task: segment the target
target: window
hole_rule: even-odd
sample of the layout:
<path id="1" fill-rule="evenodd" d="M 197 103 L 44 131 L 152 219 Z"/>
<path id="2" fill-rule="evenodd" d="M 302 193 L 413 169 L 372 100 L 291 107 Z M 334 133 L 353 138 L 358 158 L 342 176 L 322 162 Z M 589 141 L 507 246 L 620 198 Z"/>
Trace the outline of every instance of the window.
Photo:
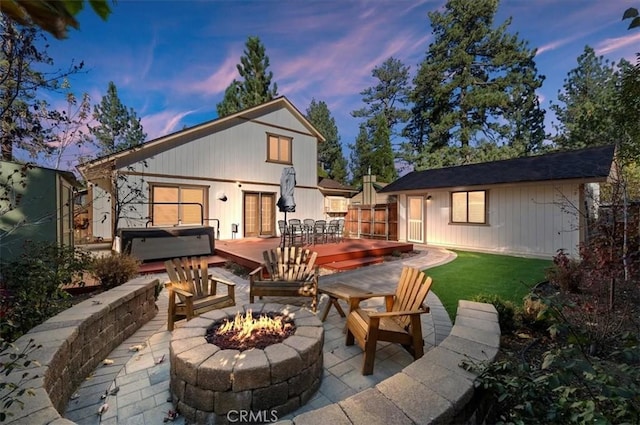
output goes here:
<path id="1" fill-rule="evenodd" d="M 468 192 L 451 192 L 451 222 L 456 223 L 465 223 L 486 224 L 486 191 L 470 191 Z"/>
<path id="2" fill-rule="evenodd" d="M 292 145 L 292 138 L 270 134 L 267 134 L 267 162 L 274 162 L 292 164 L 292 159 L 291 151 Z"/>
<path id="3" fill-rule="evenodd" d="M 152 185 L 151 189 L 152 211 L 152 224 L 155 226 L 161 226 L 185 224 L 202 224 L 202 219 L 206 217 L 207 213 L 207 208 L 206 201 L 208 198 L 208 188 L 197 186 L 174 186 Z"/>

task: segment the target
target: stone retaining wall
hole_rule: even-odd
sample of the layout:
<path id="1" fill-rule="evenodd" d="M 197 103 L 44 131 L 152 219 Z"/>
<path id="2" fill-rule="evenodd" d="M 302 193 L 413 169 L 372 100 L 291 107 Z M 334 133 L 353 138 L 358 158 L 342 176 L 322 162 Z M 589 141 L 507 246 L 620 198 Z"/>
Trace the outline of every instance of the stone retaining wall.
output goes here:
<path id="1" fill-rule="evenodd" d="M 29 376 L 39 376 L 25 386 L 34 388 L 35 396 L 24 395 L 20 398 L 24 403 L 23 410 L 15 403 L 9 411 L 14 414 L 6 423 L 19 424 L 74 424 L 69 420 L 62 418 L 59 412 L 63 412 L 70 397 L 79 385 L 97 366 L 114 349 L 144 324 L 154 317 L 157 311 L 155 305 L 155 288 L 160 281 L 146 277 L 139 277 L 111 290 L 99 294 L 72 307 L 51 318 L 18 339 L 15 344 L 20 350 L 29 344 L 30 340 L 43 347 L 28 355 L 30 359 L 38 362 L 40 366 L 27 369 Z M 23 371 L 14 371 L 7 379 L 18 380 Z"/>
<path id="2" fill-rule="evenodd" d="M 293 424 L 297 425 L 350 424 L 441 424 L 464 423 L 470 415 L 467 408 L 474 395 L 474 374 L 463 369 L 460 364 L 465 361 L 493 361 L 498 353 L 500 342 L 500 330 L 498 322 L 498 313 L 493 305 L 467 301 L 459 301 L 456 320 L 450 334 L 441 344 L 427 352 L 424 356 L 406 367 L 401 372 L 390 377 L 371 388 L 354 395 L 342 401 L 308 412 L 295 416 L 291 421 L 280 421 L 279 425 Z"/>

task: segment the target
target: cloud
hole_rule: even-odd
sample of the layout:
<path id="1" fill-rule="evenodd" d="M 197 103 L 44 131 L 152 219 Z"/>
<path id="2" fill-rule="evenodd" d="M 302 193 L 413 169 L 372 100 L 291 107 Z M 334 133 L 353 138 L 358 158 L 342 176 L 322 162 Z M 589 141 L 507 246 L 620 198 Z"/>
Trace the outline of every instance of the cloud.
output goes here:
<path id="1" fill-rule="evenodd" d="M 242 53 L 237 51 L 230 51 L 223 63 L 218 66 L 215 72 L 204 79 L 190 78 L 193 83 L 181 84 L 177 84 L 177 90 L 183 94 L 196 93 L 208 95 L 216 95 L 224 92 L 226 88 L 230 85 L 233 80 L 239 78 L 238 71 L 236 66 Z"/>
<path id="2" fill-rule="evenodd" d="M 598 55 L 604 55 L 621 50 L 630 46 L 632 44 L 635 49 L 640 41 L 640 32 L 637 32 L 626 36 L 614 38 L 609 38 L 604 40 L 596 45 L 594 49 Z"/>
<path id="3" fill-rule="evenodd" d="M 147 115 L 141 118 L 141 122 L 145 132 L 147 133 L 147 140 L 152 140 L 157 138 L 174 132 L 180 130 L 179 126 L 183 118 L 198 111 L 195 110 L 181 111 L 172 111 L 166 110 L 153 114 Z"/>

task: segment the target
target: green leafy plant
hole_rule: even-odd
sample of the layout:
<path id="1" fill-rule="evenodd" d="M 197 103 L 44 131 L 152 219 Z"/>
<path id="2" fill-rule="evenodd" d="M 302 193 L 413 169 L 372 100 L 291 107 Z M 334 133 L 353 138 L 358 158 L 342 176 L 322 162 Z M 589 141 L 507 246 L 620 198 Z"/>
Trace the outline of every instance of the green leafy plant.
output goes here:
<path id="1" fill-rule="evenodd" d="M 589 331 L 583 324 L 571 322 L 565 314 L 566 302 L 559 299 L 543 298 L 547 306 L 542 315 L 553 323 L 549 329 L 554 341 L 541 357 L 509 356 L 497 362 L 477 364 L 467 363 L 464 367 L 479 373 L 476 383 L 494 403 L 493 417 L 487 420 L 492 423 L 505 424 L 553 423 L 564 424 L 605 424 L 640 423 L 640 349 L 637 336 L 630 333 L 617 333 L 617 338 L 610 341 L 609 350 L 599 352 L 597 356 L 592 352 Z"/>
<path id="2" fill-rule="evenodd" d="M 114 287 L 122 285 L 134 277 L 138 275 L 140 261 L 133 257 L 124 254 L 115 253 L 103 257 L 95 258 L 92 264 L 92 273 L 105 289 L 110 289 Z"/>
<path id="3" fill-rule="evenodd" d="M 53 244 L 32 243 L 26 245 L 23 253 L 18 259 L 1 265 L 1 272 L 0 311 L 2 311 L 2 320 L 12 325 L 3 330 L 3 336 L 11 342 L 32 328 L 43 322 L 71 305 L 70 296 L 63 288 L 64 286 L 84 284 L 83 277 L 90 264 L 90 254 L 72 247 L 60 246 Z"/>
<path id="4" fill-rule="evenodd" d="M 21 350 L 15 345 L 0 337 L 0 374 L 3 378 L 0 382 L 0 422 L 4 422 L 13 415 L 9 410 L 13 404 L 18 405 L 22 408 L 25 403 L 21 400 L 25 395 L 30 396 L 35 395 L 32 388 L 28 386 L 28 382 L 39 377 L 23 370 L 31 366 L 40 366 L 37 362 L 29 359 L 30 355 L 42 346 L 36 345 L 31 338 L 27 345 Z M 18 379 L 9 379 L 10 375 L 23 371 Z"/>
<path id="5" fill-rule="evenodd" d="M 499 316 L 499 322 L 501 330 L 504 333 L 513 331 L 517 327 L 516 312 L 516 307 L 513 302 L 504 300 L 498 295 L 481 294 L 472 298 L 472 301 L 493 304 L 497 311 Z"/>

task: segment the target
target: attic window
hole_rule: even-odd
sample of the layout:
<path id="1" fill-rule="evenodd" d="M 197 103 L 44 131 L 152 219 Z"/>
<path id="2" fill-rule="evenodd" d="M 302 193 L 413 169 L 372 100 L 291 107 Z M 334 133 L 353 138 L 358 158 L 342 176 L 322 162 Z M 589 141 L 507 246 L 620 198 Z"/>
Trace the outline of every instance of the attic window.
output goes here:
<path id="1" fill-rule="evenodd" d="M 267 134 L 267 162 L 273 162 L 287 164 L 292 164 L 292 138 L 288 137 L 271 134 Z"/>
<path id="2" fill-rule="evenodd" d="M 486 191 L 466 191 L 462 192 L 451 192 L 451 223 L 484 224 L 487 222 L 486 217 Z"/>

